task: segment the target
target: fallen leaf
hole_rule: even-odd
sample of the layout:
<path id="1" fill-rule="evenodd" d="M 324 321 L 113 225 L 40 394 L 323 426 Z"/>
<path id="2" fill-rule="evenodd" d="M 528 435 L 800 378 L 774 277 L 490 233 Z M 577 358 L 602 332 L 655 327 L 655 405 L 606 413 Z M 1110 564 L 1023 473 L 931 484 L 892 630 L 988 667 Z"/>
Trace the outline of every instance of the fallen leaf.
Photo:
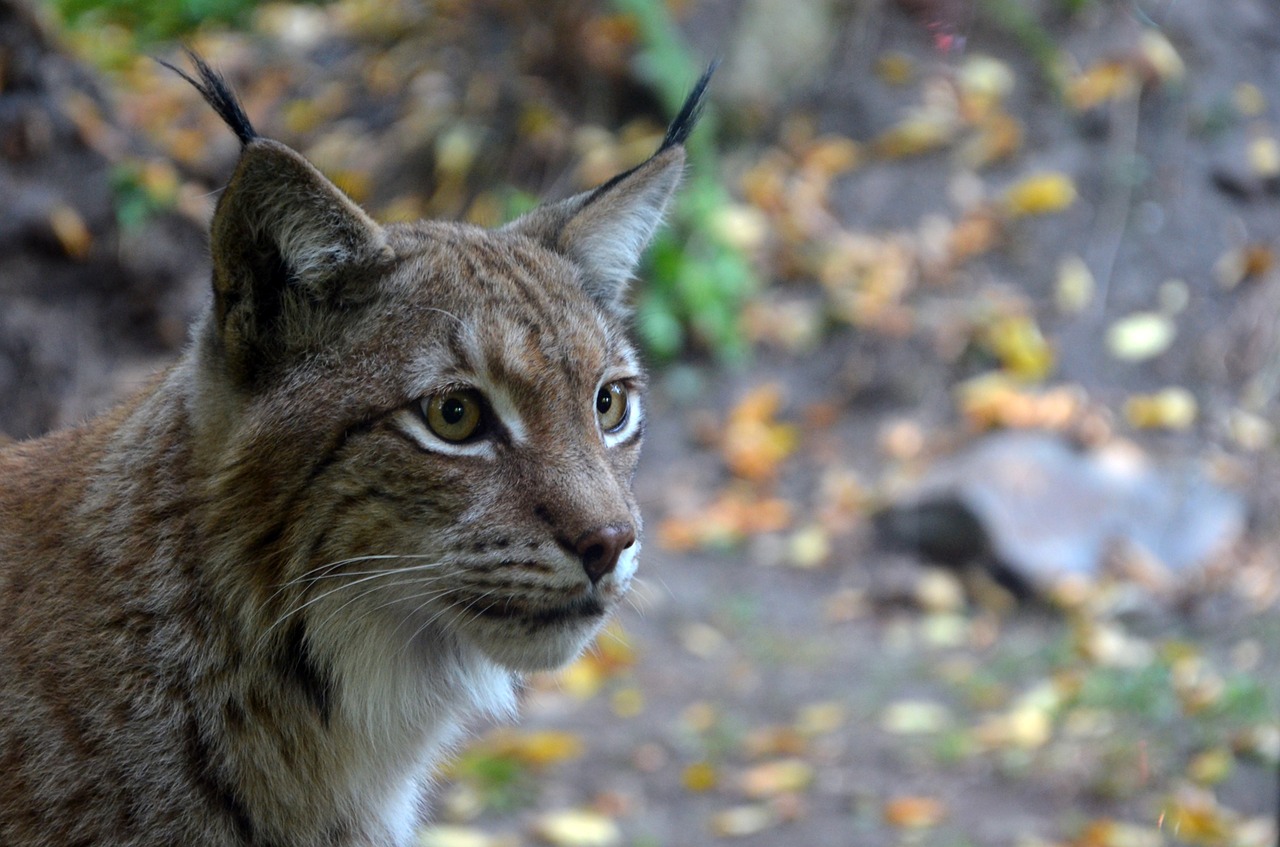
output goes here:
<path id="1" fill-rule="evenodd" d="M 621 832 L 613 820 L 598 813 L 586 810 L 566 810 L 546 813 L 540 816 L 533 825 L 533 833 L 537 838 L 553 847 L 614 847 L 622 842 Z"/>
<path id="2" fill-rule="evenodd" d="M 1163 847 L 1165 840 L 1158 829 L 1106 819 L 1092 821 L 1075 841 L 1071 841 L 1071 847 Z"/>
<path id="3" fill-rule="evenodd" d="M 1106 343 L 1109 351 L 1114 358 L 1128 362 L 1140 362 L 1155 358 L 1170 348 L 1176 336 L 1176 327 L 1167 315 L 1157 312 L 1138 312 L 1118 320 L 1109 327 L 1106 336 Z"/>
<path id="4" fill-rule="evenodd" d="M 1207 786 L 1218 784 L 1225 780 L 1230 774 L 1235 762 L 1235 757 L 1229 749 L 1218 747 L 1200 752 L 1191 759 L 1187 769 L 1187 775 L 1196 783 Z"/>
<path id="5" fill-rule="evenodd" d="M 519 842 L 510 836 L 494 836 L 474 828 L 442 825 L 428 827 L 420 833 L 416 843 L 418 847 L 514 847 Z"/>
<path id="6" fill-rule="evenodd" d="M 881 715 L 880 726 L 884 731 L 898 735 L 916 735 L 937 733 L 948 727 L 951 722 L 950 711 L 943 705 L 937 702 L 922 700 L 902 700 L 889 705 Z"/>
<path id="7" fill-rule="evenodd" d="M 807 789 L 814 779 L 814 772 L 812 767 L 799 758 L 790 758 L 760 764 L 749 769 L 742 774 L 740 781 L 740 789 L 749 799 L 763 799 L 783 794 L 801 792 Z"/>
<path id="8" fill-rule="evenodd" d="M 873 151 L 884 158 L 895 159 L 919 156 L 942 148 L 954 139 L 958 126 L 954 116 L 944 112 L 922 110 L 898 123 L 879 136 L 873 143 Z"/>
<path id="9" fill-rule="evenodd" d="M 1162 429 L 1176 431 L 1187 431 L 1194 425 L 1198 415 L 1198 406 L 1195 396 L 1185 388 L 1177 387 L 1169 387 L 1153 394 L 1139 395 L 1132 396 L 1125 401 L 1123 413 L 1130 425 L 1138 429 Z"/>
<path id="10" fill-rule="evenodd" d="M 728 809 L 714 815 L 711 821 L 711 829 L 718 837 L 744 837 L 757 834 L 774 825 L 777 821 L 774 812 L 766 805 L 743 805 Z"/>
<path id="11" fill-rule="evenodd" d="M 1243 82 L 1236 85 L 1232 93 L 1232 101 L 1238 113 L 1243 117 L 1249 118 L 1258 117 L 1266 111 L 1267 105 L 1266 97 L 1257 85 L 1247 82 Z"/>
<path id="12" fill-rule="evenodd" d="M 1055 287 L 1055 302 L 1060 313 L 1067 314 L 1077 314 L 1083 311 L 1092 301 L 1096 287 L 1095 280 L 1089 268 L 1079 256 L 1070 255 L 1065 257 L 1059 262 Z"/>
<path id="13" fill-rule="evenodd" d="M 584 745 L 580 737 L 573 733 L 551 730 L 524 732 L 500 728 L 472 746 L 471 751 L 480 751 L 489 756 L 514 760 L 536 769 L 542 769 L 563 761 L 579 758 L 583 753 Z"/>
<path id="14" fill-rule="evenodd" d="M 1020 217 L 1047 214 L 1060 211 L 1070 206 L 1075 201 L 1077 194 L 1074 183 L 1068 175 L 1058 172 L 1046 172 L 1024 178 L 1009 188 L 1004 195 L 1005 208 L 1012 217 Z"/>
<path id="15" fill-rule="evenodd" d="M 641 690 L 635 687 L 627 687 L 617 690 L 611 697 L 611 708 L 615 715 L 621 718 L 634 718 L 643 712 L 645 704 L 644 696 Z"/>
<path id="16" fill-rule="evenodd" d="M 1140 61 L 1151 82 L 1165 83 L 1180 81 L 1185 75 L 1185 65 L 1173 44 L 1157 29 L 1148 27 L 1142 29 L 1138 49 Z"/>
<path id="17" fill-rule="evenodd" d="M 722 453 L 731 472 L 740 477 L 752 481 L 762 481 L 776 477 L 780 463 L 794 451 L 798 442 L 798 431 L 795 426 L 774 421 L 782 402 L 781 388 L 776 384 L 771 383 L 755 388 L 742 398 L 729 414 L 722 439 Z"/>
<path id="18" fill-rule="evenodd" d="M 811 524 L 795 531 L 788 541 L 788 562 L 796 568 L 811 569 L 822 566 L 831 555 L 831 543 L 827 532 L 821 525 Z"/>
<path id="19" fill-rule="evenodd" d="M 1140 92 L 1141 85 L 1134 68 L 1130 64 L 1120 61 L 1108 60 L 1093 65 L 1069 81 L 1066 88 L 1066 100 L 1076 111 L 1087 111 L 1108 101 L 1131 97 Z"/>
<path id="20" fill-rule="evenodd" d="M 1280 175 L 1280 142 L 1270 136 L 1259 136 L 1250 141 L 1247 148 L 1247 160 L 1251 169 L 1256 175 L 1265 179 Z"/>
<path id="21" fill-rule="evenodd" d="M 1032 318 L 1024 315 L 1011 315 L 998 318 L 984 328 L 982 336 L 985 345 L 999 360 L 1004 369 L 1017 378 L 1028 381 L 1038 381 L 1044 379 L 1053 369 L 1055 358 L 1053 350 Z"/>
<path id="22" fill-rule="evenodd" d="M 946 806 L 938 799 L 920 796 L 903 796 L 890 799 L 884 805 L 882 814 L 886 823 L 895 827 L 909 829 L 922 829 L 937 826 L 946 816 Z"/>
<path id="23" fill-rule="evenodd" d="M 888 85 L 897 86 L 907 85 L 915 77 L 915 62 L 909 55 L 896 51 L 887 51 L 878 56 L 875 63 L 874 70 L 877 76 Z"/>
<path id="24" fill-rule="evenodd" d="M 71 205 L 59 204 L 53 208 L 48 217 L 49 226 L 67 256 L 79 260 L 87 258 L 93 243 L 93 237 L 82 216 Z"/>
<path id="25" fill-rule="evenodd" d="M 706 761 L 699 761 L 686 766 L 683 771 L 681 777 L 682 784 L 687 791 L 701 793 L 714 789 L 719 784 L 719 775 L 714 765 Z"/>
<path id="26" fill-rule="evenodd" d="M 847 709 L 842 703 L 831 701 L 825 701 L 805 705 L 798 710 L 795 725 L 796 732 L 809 737 L 828 734 L 839 729 L 847 721 Z"/>

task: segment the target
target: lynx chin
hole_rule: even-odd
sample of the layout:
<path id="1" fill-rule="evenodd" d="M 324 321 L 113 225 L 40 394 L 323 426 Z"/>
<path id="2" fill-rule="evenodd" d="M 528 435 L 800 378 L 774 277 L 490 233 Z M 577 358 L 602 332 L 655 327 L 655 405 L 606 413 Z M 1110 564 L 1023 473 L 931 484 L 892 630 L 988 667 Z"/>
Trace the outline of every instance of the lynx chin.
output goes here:
<path id="1" fill-rule="evenodd" d="M 677 186 L 710 71 L 702 76 L 653 157 L 594 190 L 544 205 L 496 231 L 444 221 L 379 226 L 294 150 L 256 134 L 224 80 L 196 56 L 190 81 L 240 138 L 242 153 L 211 221 L 212 299 L 180 361 L 119 407 L 83 425 L 0 450 L 0 845 L 323 847 L 400 847 L 413 841 L 435 764 L 476 714 L 510 715 L 521 673 L 562 665 L 580 653 L 627 590 L 636 570 L 641 518 L 630 486 L 644 429 L 644 374 L 627 334 L 627 283 Z"/>

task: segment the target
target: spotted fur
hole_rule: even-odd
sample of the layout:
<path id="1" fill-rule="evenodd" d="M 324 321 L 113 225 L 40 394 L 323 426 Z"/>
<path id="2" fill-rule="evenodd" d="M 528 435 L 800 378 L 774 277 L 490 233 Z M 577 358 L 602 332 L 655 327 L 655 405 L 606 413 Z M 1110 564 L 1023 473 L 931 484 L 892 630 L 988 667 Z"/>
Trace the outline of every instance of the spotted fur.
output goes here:
<path id="1" fill-rule="evenodd" d="M 257 135 L 222 79 L 197 60 L 198 86 L 242 139 L 243 154 L 212 220 L 213 300 L 182 359 L 123 405 L 76 428 L 0 450 L 0 845 L 57 845 L 321 847 L 410 844 L 436 764 L 474 714 L 511 715 L 521 673 L 561 665 L 579 653 L 626 591 L 636 567 L 640 515 L 630 486 L 643 433 L 643 372 L 626 332 L 626 281 L 677 185 L 701 86 L 657 155 L 604 188 L 546 206 L 495 232 L 441 221 L 380 227 L 290 148 Z M 421 411 L 422 399 L 461 389 L 478 391 L 488 423 L 478 438 L 453 444 L 434 432 Z M 596 409 L 601 389 L 616 382 L 631 396 L 624 422 L 605 432 Z"/>

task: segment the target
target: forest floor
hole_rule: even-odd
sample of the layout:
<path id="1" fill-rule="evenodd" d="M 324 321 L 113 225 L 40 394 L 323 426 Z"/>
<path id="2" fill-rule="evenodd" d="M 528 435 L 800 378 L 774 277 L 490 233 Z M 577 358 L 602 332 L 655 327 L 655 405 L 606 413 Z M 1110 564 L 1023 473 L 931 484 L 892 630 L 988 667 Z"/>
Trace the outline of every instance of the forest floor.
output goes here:
<path id="1" fill-rule="evenodd" d="M 518 727 L 482 727 L 440 784 L 429 845 L 935 845 L 939 847 L 1134 847 L 1275 844 L 1280 788 L 1280 475 L 1275 428 L 1280 404 L 1280 103 L 1280 11 L 1264 0 L 1064 4 L 917 2 L 812 5 L 812 14 L 713 0 L 676 4 L 690 55 L 725 57 L 712 91 L 720 129 L 718 165 L 733 204 L 706 219 L 723 242 L 750 256 L 760 280 L 740 329 L 753 353 L 735 364 L 698 349 L 656 367 L 638 488 L 648 521 L 637 596 L 589 654 L 565 672 L 531 680 Z M 498 2 L 484 14 L 446 3 L 434 18 L 411 4 L 344 1 L 326 7 L 264 6 L 249 35 L 201 35 L 196 46 L 229 73 L 261 130 L 298 147 L 380 218 L 443 214 L 491 222 L 519 199 L 492 186 L 565 193 L 628 163 L 662 125 L 625 18 L 578 4 L 568 22 Z M 1154 465 L 1189 464 L 1248 504 L 1249 525 L 1197 568 L 1140 578 L 1122 568 L 1062 582 L 1042 602 L 1020 603 L 964 560 L 945 568 L 878 543 L 871 515 L 902 498 L 932 467 L 996 430 L 1047 431 L 1086 452 L 1120 448 Z M 187 90 L 101 33 L 71 41 L 111 72 L 119 111 L 177 171 L 139 172 L 144 198 L 177 181 L 175 209 L 198 224 L 236 151 Z M 119 383 L 159 360 L 151 350 L 112 363 Z M 172 298 L 192 310 L 200 293 Z"/>

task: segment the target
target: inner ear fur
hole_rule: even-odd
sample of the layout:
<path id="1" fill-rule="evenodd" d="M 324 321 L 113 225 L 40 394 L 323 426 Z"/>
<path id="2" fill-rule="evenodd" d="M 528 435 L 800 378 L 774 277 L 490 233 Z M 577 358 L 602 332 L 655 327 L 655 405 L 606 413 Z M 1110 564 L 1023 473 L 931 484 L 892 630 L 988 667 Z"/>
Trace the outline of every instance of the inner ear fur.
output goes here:
<path id="1" fill-rule="evenodd" d="M 616 177 L 601 187 L 536 209 L 508 225 L 505 229 L 531 237 L 574 261 L 581 269 L 585 290 L 603 306 L 610 309 L 621 309 L 629 282 L 641 256 L 663 219 L 683 173 L 685 154 L 683 146 L 672 146 L 663 149 L 641 165 Z"/>
<path id="2" fill-rule="evenodd" d="M 246 144 L 232 179 L 217 206 L 211 230 L 214 294 L 214 328 L 234 379 L 249 383 L 287 360 L 290 353 L 322 342 L 333 313 L 364 301 L 371 295 L 373 274 L 394 258 L 382 228 L 299 154 L 281 143 L 259 137 Z"/>

